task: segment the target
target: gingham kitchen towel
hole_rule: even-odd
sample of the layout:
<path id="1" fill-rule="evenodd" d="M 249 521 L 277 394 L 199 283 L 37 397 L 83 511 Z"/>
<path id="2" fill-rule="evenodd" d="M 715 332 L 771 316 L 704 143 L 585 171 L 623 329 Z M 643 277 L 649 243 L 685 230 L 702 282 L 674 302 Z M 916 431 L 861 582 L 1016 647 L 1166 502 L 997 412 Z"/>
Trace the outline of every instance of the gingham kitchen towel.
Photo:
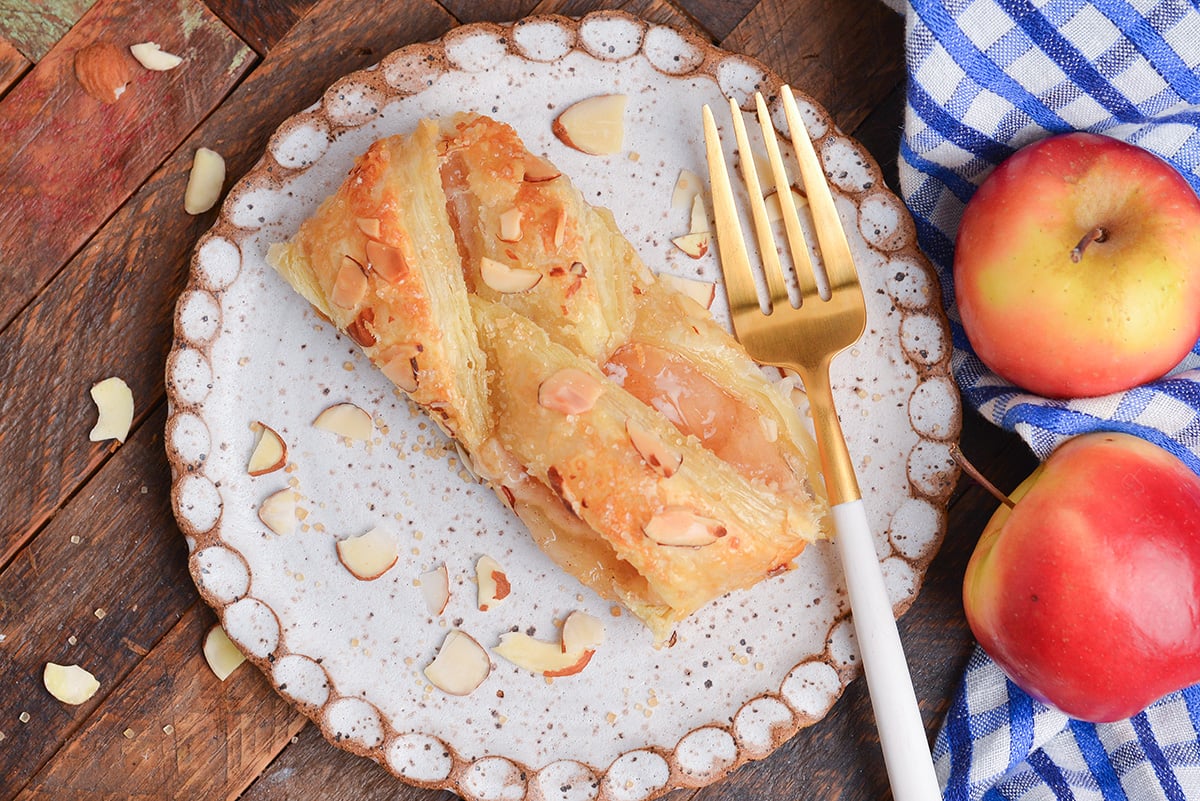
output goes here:
<path id="1" fill-rule="evenodd" d="M 1200 344 L 1166 379 L 1122 393 L 1086 400 L 1054 401 L 1024 393 L 995 376 L 973 355 L 954 308 L 951 268 L 955 232 L 965 203 L 992 169 L 1019 147 L 1054 133 L 1083 129 L 1133 142 L 1167 159 L 1200 191 L 1200 8 L 1183 0 L 912 0 L 906 11 L 906 41 L 909 77 L 905 126 L 900 149 L 901 191 L 918 227 L 919 240 L 940 274 L 954 341 L 953 369 L 967 401 L 994 423 L 1017 432 L 1042 459 L 1068 436 L 1096 429 L 1127 431 L 1164 446 L 1200 472 Z M 938 739 L 935 756 L 948 801 L 1046 800 L 1200 801 L 1200 687 L 1173 694 L 1127 722 L 1094 726 L 1071 720 L 1020 692 L 981 651 L 973 659 Z"/>

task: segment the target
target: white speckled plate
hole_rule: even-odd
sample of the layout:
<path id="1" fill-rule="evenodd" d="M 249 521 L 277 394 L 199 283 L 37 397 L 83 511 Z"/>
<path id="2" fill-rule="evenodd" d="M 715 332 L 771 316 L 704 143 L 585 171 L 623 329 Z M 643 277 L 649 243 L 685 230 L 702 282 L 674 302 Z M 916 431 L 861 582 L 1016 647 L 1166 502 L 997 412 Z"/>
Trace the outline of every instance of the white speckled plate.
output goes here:
<path id="1" fill-rule="evenodd" d="M 714 602 L 678 627 L 675 647 L 656 649 L 643 626 L 584 589 L 547 559 L 489 490 L 469 480 L 447 441 L 264 264 L 267 246 L 286 237 L 343 178 L 355 157 L 379 136 L 411 130 L 419 118 L 475 109 L 514 125 L 532 151 L 547 154 L 596 204 L 607 206 L 652 269 L 719 278 L 714 255 L 693 261 L 669 243 L 688 227 L 688 211 L 670 205 L 680 168 L 704 174 L 700 105 L 777 89 L 780 79 L 747 58 L 719 51 L 698 38 L 614 12 L 577 20 L 541 16 L 509 26 L 465 25 L 435 43 L 407 47 L 333 84 L 321 102 L 283 123 L 257 166 L 233 188 L 213 229 L 199 242 L 176 314 L 177 340 L 166 367 L 170 409 L 165 442 L 174 472 L 173 507 L 191 550 L 190 568 L 201 593 L 252 662 L 338 746 L 375 759 L 406 782 L 450 789 L 470 799 L 646 799 L 678 786 L 706 785 L 748 759 L 763 758 L 800 727 L 821 719 L 856 672 L 855 644 L 834 552 L 827 544 L 807 549 L 795 570 Z M 822 108 L 799 98 L 836 189 L 870 303 L 868 333 L 835 367 L 835 386 L 896 610 L 908 608 L 945 530 L 944 506 L 957 474 L 948 450 L 960 430 L 958 395 L 948 373 L 950 346 L 935 279 L 916 247 L 913 226 L 864 149 L 835 129 Z M 513 627 L 553 639 L 563 617 L 582 608 L 605 619 L 608 639 L 582 674 L 550 680 L 532 675 L 495 656 L 490 677 L 469 697 L 453 697 L 431 687 L 422 674 L 450 627 L 462 627 L 488 648 Z M 584 97 L 614 91 L 628 94 L 626 153 L 602 159 L 568 150 L 549 131 L 557 111 Z M 376 581 L 358 581 L 337 563 L 335 541 L 377 525 L 392 529 L 402 544 L 399 562 Z M 373 441 L 350 446 L 310 424 L 320 410 L 338 401 L 352 401 L 374 414 Z M 290 446 L 287 469 L 254 478 L 245 473 L 256 420 L 272 426 Z M 485 553 L 504 564 L 514 591 L 507 603 L 486 614 L 475 607 L 474 562 Z M 293 535 L 275 536 L 255 516 L 262 498 L 290 484 L 300 495 L 304 518 Z M 443 615 L 428 615 L 416 578 L 444 562 L 451 577 L 452 598 Z"/>

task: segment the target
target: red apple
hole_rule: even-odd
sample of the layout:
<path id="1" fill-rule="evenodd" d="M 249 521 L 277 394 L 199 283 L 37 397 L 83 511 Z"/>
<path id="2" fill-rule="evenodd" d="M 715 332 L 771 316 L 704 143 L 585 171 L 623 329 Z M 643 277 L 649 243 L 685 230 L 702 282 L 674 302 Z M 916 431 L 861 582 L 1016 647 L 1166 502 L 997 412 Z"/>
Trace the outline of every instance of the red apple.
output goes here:
<path id="1" fill-rule="evenodd" d="M 1160 377 L 1176 366 L 1200 338 L 1200 200 L 1176 169 L 1144 149 L 1104 136 L 1077 132 L 1047 138 L 1019 150 L 990 174 L 967 205 L 958 230 L 954 262 L 956 298 L 965 332 L 979 358 L 996 373 L 1020 387 L 1046 397 L 1088 397 L 1120 391 Z"/>
<path id="2" fill-rule="evenodd" d="M 983 648 L 1020 687 L 1072 716 L 1096 723 L 1128 718 L 1165 694 L 1200 681 L 1200 479 L 1172 454 L 1147 441 L 1127 434 L 1094 432 L 1066 441 L 1011 495 L 1016 507 L 1002 506 L 987 525 L 965 571 L 964 603 L 969 625 Z"/>

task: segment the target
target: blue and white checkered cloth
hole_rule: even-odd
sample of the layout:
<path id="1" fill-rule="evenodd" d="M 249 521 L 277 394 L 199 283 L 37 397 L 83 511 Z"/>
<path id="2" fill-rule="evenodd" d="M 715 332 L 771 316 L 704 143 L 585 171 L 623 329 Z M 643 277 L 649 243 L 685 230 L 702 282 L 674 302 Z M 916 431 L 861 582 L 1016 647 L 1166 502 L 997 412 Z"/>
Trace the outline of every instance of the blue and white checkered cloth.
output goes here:
<path id="1" fill-rule="evenodd" d="M 1019 147 L 1054 133 L 1084 129 L 1133 142 L 1167 159 L 1200 191 L 1200 9 L 1195 2 L 1176 0 L 911 0 L 906 10 L 906 41 L 909 77 L 905 126 L 900 149 L 901 190 L 917 225 L 920 242 L 939 272 L 954 339 L 953 371 L 968 402 L 996 424 L 1018 433 L 1042 459 L 1067 437 L 1096 429 L 1128 431 L 1169 449 L 1200 474 L 1200 343 L 1167 378 L 1126 392 L 1087 400 L 1054 401 L 1028 394 L 993 375 L 972 352 L 954 308 L 951 267 L 955 232 L 965 204 L 992 169 Z M 1128 721 L 1094 726 L 1071 720 L 1022 693 L 982 652 L 975 653 L 939 736 L 934 755 L 950 801 L 1069 801 L 1200 801 L 1200 686 L 1173 694 Z"/>

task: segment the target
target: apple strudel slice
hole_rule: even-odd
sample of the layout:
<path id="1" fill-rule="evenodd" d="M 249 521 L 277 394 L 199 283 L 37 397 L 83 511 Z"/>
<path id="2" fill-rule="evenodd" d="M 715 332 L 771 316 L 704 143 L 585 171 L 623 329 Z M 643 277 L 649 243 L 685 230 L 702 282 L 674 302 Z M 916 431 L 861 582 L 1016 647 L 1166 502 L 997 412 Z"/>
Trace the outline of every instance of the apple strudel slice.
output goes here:
<path id="1" fill-rule="evenodd" d="M 361 346 L 371 361 L 466 450 L 475 470 L 521 518 L 541 548 L 580 582 L 628 607 L 662 640 L 680 620 L 716 597 L 786 569 L 807 543 L 824 536 L 827 505 L 818 488 L 815 447 L 797 412 L 732 337 L 695 301 L 654 278 L 606 210 L 590 206 L 570 181 L 545 160 L 528 152 L 512 128 L 480 115 L 459 115 L 443 121 L 422 121 L 413 133 L 380 139 L 359 159 L 345 181 L 289 241 L 272 247 L 268 260 L 326 319 Z"/>

